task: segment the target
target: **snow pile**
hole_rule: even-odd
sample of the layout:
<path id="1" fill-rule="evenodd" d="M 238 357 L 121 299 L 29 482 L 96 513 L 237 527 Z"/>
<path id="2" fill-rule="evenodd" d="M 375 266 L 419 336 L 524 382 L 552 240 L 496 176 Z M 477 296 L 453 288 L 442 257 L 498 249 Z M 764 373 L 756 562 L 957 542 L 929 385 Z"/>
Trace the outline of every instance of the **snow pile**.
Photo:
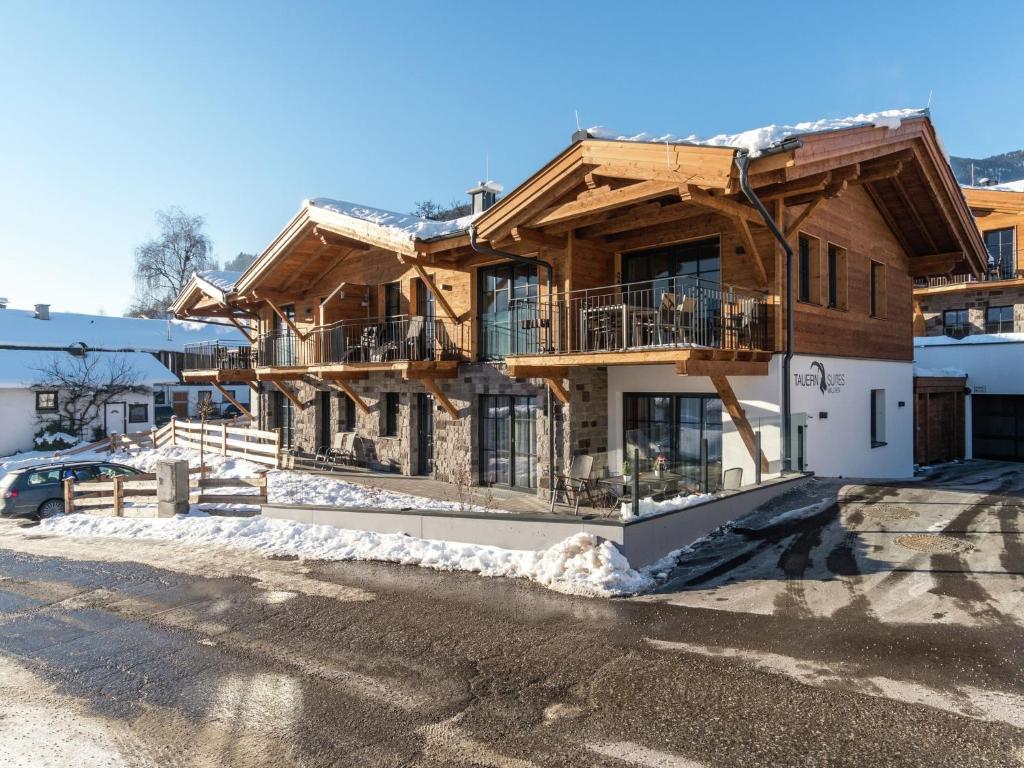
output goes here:
<path id="1" fill-rule="evenodd" d="M 447 221 L 436 221 L 359 204 L 327 198 L 316 198 L 305 201 L 306 206 L 334 213 L 344 217 L 350 225 L 370 224 L 402 239 L 410 241 L 418 239 L 423 240 L 455 234 L 466 230 L 479 214 L 473 214 Z"/>
<path id="2" fill-rule="evenodd" d="M 995 334 L 972 334 L 959 339 L 947 336 L 914 337 L 914 347 L 985 344 L 1019 342 L 1024 342 L 1024 333 L 997 333 Z"/>
<path id="3" fill-rule="evenodd" d="M 282 470 L 272 471 L 268 477 L 268 501 L 275 503 L 309 505 L 323 505 L 350 508 L 398 510 L 435 511 L 504 512 L 457 501 L 432 499 L 378 488 L 372 485 L 362 485 L 343 481 L 328 476 Z"/>
<path id="4" fill-rule="evenodd" d="M 82 358 L 72 356 L 68 351 L 52 351 L 25 349 L 0 349 L 0 388 L 21 389 L 45 382 L 47 378 L 46 371 L 59 367 L 62 371 L 76 372 Z M 122 364 L 127 365 L 134 373 L 135 383 L 140 386 L 153 386 L 159 384 L 172 384 L 178 381 L 177 376 L 167 368 L 153 355 L 146 352 L 104 352 L 91 350 L 86 353 L 88 360 L 93 361 L 98 357 L 100 361 L 96 370 L 96 376 L 103 377 L 108 369 L 114 371 L 118 370 Z M 13 310 L 2 310 L 0 317 L 5 313 Z"/>
<path id="5" fill-rule="evenodd" d="M 200 464 L 200 453 L 196 450 L 182 446 L 164 445 L 157 449 L 150 449 L 139 451 L 124 451 L 111 454 L 106 459 L 112 462 L 123 464 L 133 467 L 144 473 L 155 473 L 157 463 L 161 460 L 186 460 L 191 468 L 198 468 Z M 258 477 L 267 468 L 263 466 L 245 459 L 228 456 L 224 458 L 218 454 L 213 446 L 205 454 L 204 458 L 208 478 L 245 479 Z"/>
<path id="6" fill-rule="evenodd" d="M 785 523 L 807 518 L 812 517 L 823 511 L 834 503 L 831 499 L 827 499 L 805 506 L 785 511 L 772 517 L 754 530 L 759 530 L 776 526 Z"/>
<path id="7" fill-rule="evenodd" d="M 525 578 L 564 593 L 595 596 L 631 594 L 648 588 L 653 583 L 650 575 L 633 570 L 624 556 L 610 542 L 602 542 L 592 535 L 579 533 L 548 549 L 537 552 L 415 538 L 401 534 L 383 534 L 260 518 L 224 518 L 195 513 L 168 519 L 115 518 L 72 515 L 46 519 L 40 526 L 47 533 L 84 537 L 108 537 L 156 540 L 257 550 L 266 555 L 295 555 L 303 558 L 341 561 L 370 560 L 420 566 L 445 571 L 468 571 L 491 577 Z"/>
<path id="8" fill-rule="evenodd" d="M 893 130 L 899 128 L 903 120 L 928 116 L 928 111 L 923 109 L 892 109 L 878 112 L 842 118 L 828 118 L 788 125 L 771 125 L 734 134 L 721 134 L 704 138 L 693 135 L 682 137 L 671 134 L 658 136 L 646 133 L 630 135 L 621 135 L 600 126 L 588 129 L 589 134 L 597 138 L 639 142 L 691 144 L 722 147 L 744 150 L 756 156 L 790 138 L 865 126 L 883 127 Z"/>
<path id="9" fill-rule="evenodd" d="M 967 378 L 967 373 L 960 369 L 952 367 L 934 368 L 928 368 L 914 364 L 914 377 L 932 377 L 936 378 L 953 377 L 958 377 Z"/>
<path id="10" fill-rule="evenodd" d="M 662 513 L 681 510 L 714 498 L 715 494 L 681 494 L 672 498 L 656 501 L 649 497 L 639 499 L 639 515 L 634 515 L 631 502 L 623 502 L 620 511 L 620 518 L 625 521 L 643 518 Z"/>
<path id="11" fill-rule="evenodd" d="M 242 273 L 237 271 L 211 270 L 206 270 L 195 273 L 196 278 L 212 286 L 221 292 L 230 292 L 238 281 Z"/>
<path id="12" fill-rule="evenodd" d="M 59 431 L 54 433 L 46 433 L 42 435 L 38 435 L 33 439 L 36 446 L 46 443 L 60 441 L 68 444 L 72 447 L 80 442 L 79 437 Z"/>

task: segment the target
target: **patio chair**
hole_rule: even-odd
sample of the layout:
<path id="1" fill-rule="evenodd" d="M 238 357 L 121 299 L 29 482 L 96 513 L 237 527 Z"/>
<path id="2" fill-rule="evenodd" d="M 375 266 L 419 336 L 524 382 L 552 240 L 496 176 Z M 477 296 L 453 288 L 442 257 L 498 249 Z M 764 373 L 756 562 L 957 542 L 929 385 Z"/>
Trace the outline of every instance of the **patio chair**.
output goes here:
<path id="1" fill-rule="evenodd" d="M 740 488 L 742 484 L 742 477 L 743 469 L 740 467 L 726 469 L 723 474 L 722 490 L 736 490 Z"/>
<path id="2" fill-rule="evenodd" d="M 428 359 L 425 353 L 423 336 L 426 324 L 425 316 L 411 316 L 407 325 L 404 342 L 405 359 L 412 360 L 417 360 Z"/>
<path id="3" fill-rule="evenodd" d="M 574 508 L 574 514 L 578 514 L 581 498 L 586 495 L 589 506 L 594 506 L 591 477 L 593 466 L 594 456 L 586 454 L 579 454 L 574 456 L 567 475 L 555 475 L 551 495 L 551 511 L 553 511 L 559 492 L 564 493 L 567 504 L 572 504 Z"/>
<path id="4" fill-rule="evenodd" d="M 657 343 L 661 345 L 678 343 L 680 335 L 679 316 L 675 293 L 666 292 L 662 295 L 659 307 L 657 322 Z"/>
<path id="5" fill-rule="evenodd" d="M 352 445 L 355 435 L 351 432 L 339 432 L 334 434 L 331 447 L 324 462 L 324 468 L 336 469 L 339 463 L 345 463 L 351 461 L 352 457 Z"/>

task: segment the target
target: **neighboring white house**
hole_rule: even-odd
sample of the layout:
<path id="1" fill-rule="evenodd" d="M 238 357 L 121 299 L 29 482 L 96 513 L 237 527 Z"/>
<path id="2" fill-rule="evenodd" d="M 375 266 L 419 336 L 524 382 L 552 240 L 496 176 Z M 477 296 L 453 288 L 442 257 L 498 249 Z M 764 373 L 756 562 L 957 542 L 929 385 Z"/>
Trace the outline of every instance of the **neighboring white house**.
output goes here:
<path id="1" fill-rule="evenodd" d="M 240 342 L 245 340 L 235 328 L 190 321 L 144 319 L 56 312 L 49 312 L 49 305 L 37 304 L 35 310 L 7 309 L 0 303 L 0 456 L 34 448 L 33 437 L 43 422 L 54 420 L 60 414 L 53 404 L 54 390 L 45 385 L 46 376 L 40 372 L 57 363 L 67 366 L 83 355 L 94 361 L 100 355 L 100 365 L 129 364 L 135 375 L 135 389 L 107 404 L 80 437 L 90 440 L 98 429 L 106 434 L 146 430 L 175 412 L 180 416 L 193 415 L 199 398 L 206 395 L 219 404 L 223 398 L 208 386 L 185 384 L 180 381 L 185 345 L 213 341 Z M 244 405 L 249 403 L 249 387 L 225 386 Z"/>
<path id="2" fill-rule="evenodd" d="M 969 335 L 959 340 L 944 336 L 915 337 L 915 372 L 919 375 L 937 376 L 966 375 L 965 426 L 965 456 L 969 458 L 1024 461 L 1024 334 L 1019 333 Z"/>

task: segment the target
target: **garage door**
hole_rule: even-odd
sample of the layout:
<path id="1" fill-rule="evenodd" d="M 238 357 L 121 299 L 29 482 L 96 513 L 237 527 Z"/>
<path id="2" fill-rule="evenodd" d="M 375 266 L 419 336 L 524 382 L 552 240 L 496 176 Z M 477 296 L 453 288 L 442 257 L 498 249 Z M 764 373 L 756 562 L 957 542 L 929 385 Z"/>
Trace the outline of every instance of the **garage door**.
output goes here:
<path id="1" fill-rule="evenodd" d="M 973 395 L 973 453 L 976 458 L 1017 461 L 1024 461 L 1024 396 L 1000 395 Z"/>

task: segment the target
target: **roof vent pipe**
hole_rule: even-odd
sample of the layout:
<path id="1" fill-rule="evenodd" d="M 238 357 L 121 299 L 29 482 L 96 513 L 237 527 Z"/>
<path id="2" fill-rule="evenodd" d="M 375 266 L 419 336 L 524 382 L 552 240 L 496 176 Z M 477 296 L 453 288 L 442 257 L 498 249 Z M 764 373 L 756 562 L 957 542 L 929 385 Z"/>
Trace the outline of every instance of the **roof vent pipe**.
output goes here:
<path id="1" fill-rule="evenodd" d="M 740 186 L 744 195 L 758 212 L 773 235 L 782 247 L 786 255 L 785 267 L 786 271 L 785 289 L 786 329 L 785 355 L 783 359 L 782 376 L 782 468 L 784 473 L 792 472 L 792 464 L 791 365 L 793 354 L 794 320 L 793 309 L 793 268 L 794 254 L 791 246 L 762 202 L 757 196 L 749 180 L 749 170 L 750 156 L 745 152 L 740 152 L 735 157 L 735 163 L 738 169 Z M 792 145 L 784 148 L 791 149 Z"/>
<path id="2" fill-rule="evenodd" d="M 35 319 L 44 320 L 50 320 L 50 304 L 35 304 L 35 311 L 34 315 Z"/>

